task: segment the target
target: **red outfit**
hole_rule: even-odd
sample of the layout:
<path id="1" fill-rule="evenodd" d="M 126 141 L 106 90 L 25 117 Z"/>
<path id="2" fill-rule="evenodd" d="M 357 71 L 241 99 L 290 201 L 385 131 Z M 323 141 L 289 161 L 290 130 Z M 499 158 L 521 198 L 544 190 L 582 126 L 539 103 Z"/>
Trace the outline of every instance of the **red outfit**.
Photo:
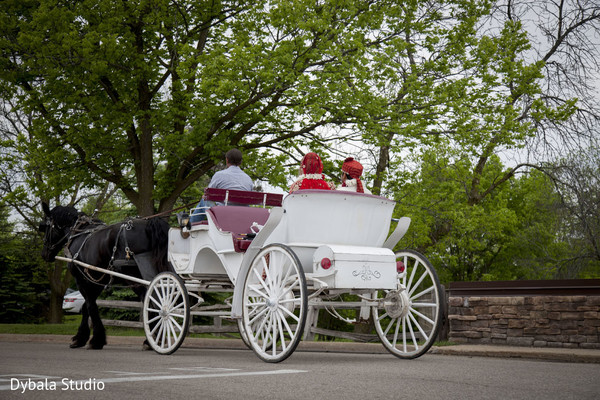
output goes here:
<path id="1" fill-rule="evenodd" d="M 364 190 L 362 182 L 360 179 L 363 171 L 363 166 L 359 162 L 355 160 L 351 157 L 348 157 L 344 162 L 342 166 L 342 171 L 351 178 L 356 180 L 357 184 L 357 193 L 364 193 Z M 347 186 L 344 183 L 343 186 Z"/>
<path id="2" fill-rule="evenodd" d="M 325 180 L 322 173 L 323 169 L 323 163 L 319 156 L 313 152 L 305 154 L 301 164 L 301 168 L 303 173 L 298 180 L 291 185 L 290 192 L 291 193 L 297 190 L 312 189 L 333 190 L 334 186 Z"/>

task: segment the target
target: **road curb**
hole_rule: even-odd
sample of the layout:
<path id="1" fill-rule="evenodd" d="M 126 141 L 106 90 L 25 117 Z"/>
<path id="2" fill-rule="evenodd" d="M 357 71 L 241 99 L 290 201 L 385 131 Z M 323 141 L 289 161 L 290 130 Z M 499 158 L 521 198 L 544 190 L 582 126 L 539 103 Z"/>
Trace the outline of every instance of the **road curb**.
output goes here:
<path id="1" fill-rule="evenodd" d="M 427 354 L 479 357 L 514 358 L 577 363 L 600 363 L 600 350 L 591 349 L 540 348 L 494 345 L 474 345 L 461 344 L 437 347 L 433 346 Z M 322 342 L 302 341 L 296 351 L 305 352 L 320 352 L 370 354 L 390 354 L 381 343 L 335 342 Z M 188 337 L 182 344 L 182 348 L 248 350 L 244 343 L 239 339 L 199 338 Z M 0 342 L 27 342 L 50 343 L 64 343 L 66 347 L 72 338 L 67 335 L 55 335 L 33 334 L 29 335 L 15 334 L 0 334 Z M 141 350 L 144 338 L 140 336 L 108 336 L 107 341 L 109 346 L 117 346 L 121 345 L 134 346 L 139 345 Z"/>
<path id="2" fill-rule="evenodd" d="M 590 349 L 544 348 L 525 347 L 494 345 L 455 345 L 451 346 L 436 347 L 431 350 L 432 354 L 470 356 L 509 358 L 518 358 L 565 362 L 588 363 L 600 363 L 600 350 Z"/>

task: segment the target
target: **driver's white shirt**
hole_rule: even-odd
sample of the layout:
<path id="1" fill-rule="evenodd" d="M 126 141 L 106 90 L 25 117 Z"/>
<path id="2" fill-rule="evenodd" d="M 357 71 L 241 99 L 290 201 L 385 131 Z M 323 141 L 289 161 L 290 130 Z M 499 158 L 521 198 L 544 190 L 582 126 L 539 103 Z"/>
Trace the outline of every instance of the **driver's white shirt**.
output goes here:
<path id="1" fill-rule="evenodd" d="M 231 165 L 227 169 L 216 172 L 213 176 L 208 186 L 210 188 L 252 191 L 253 189 L 253 181 L 246 173 L 242 171 L 240 167 Z"/>

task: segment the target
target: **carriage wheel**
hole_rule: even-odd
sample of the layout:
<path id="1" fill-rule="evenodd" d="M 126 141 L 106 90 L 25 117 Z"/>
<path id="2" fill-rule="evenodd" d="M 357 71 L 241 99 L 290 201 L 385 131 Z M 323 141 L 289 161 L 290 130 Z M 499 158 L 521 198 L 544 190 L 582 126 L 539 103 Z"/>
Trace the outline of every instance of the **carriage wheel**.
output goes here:
<path id="1" fill-rule="evenodd" d="M 238 328 L 240 336 L 244 344 L 247 348 L 252 349 L 252 346 L 251 346 L 247 335 L 245 329 L 244 331 L 243 319 L 239 318 L 241 319 L 237 319 Z"/>
<path id="2" fill-rule="evenodd" d="M 188 296 L 183 280 L 177 275 L 171 272 L 164 272 L 159 274 L 151 281 L 145 297 L 143 311 L 143 320 L 146 337 L 150 345 L 157 353 L 166 355 L 175 352 L 181 345 L 188 331 L 190 316 L 190 308 Z"/>
<path id="3" fill-rule="evenodd" d="M 291 355 L 296 348 L 302 336 L 307 312 L 307 293 L 305 276 L 301 265 L 296 255 L 289 247 L 279 244 L 272 244 L 261 250 L 252 261 L 248 275 L 244 283 L 243 294 L 242 328 L 252 349 L 264 362 L 281 362 Z"/>
<path id="4" fill-rule="evenodd" d="M 399 290 L 377 290 L 377 299 L 380 299 L 378 306 L 372 308 L 374 321 L 377 333 L 382 343 L 391 353 L 400 358 L 409 359 L 416 358 L 428 351 L 435 341 L 442 322 L 441 299 L 441 286 L 435 270 L 427 259 L 420 253 L 410 250 L 404 250 L 396 253 L 396 261 L 403 263 L 405 270 L 399 280 Z"/>

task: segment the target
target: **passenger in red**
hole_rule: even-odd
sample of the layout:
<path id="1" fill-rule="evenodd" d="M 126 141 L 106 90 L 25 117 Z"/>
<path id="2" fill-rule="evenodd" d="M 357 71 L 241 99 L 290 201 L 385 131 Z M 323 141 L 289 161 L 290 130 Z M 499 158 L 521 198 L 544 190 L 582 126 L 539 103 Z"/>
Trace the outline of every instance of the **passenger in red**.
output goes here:
<path id="1" fill-rule="evenodd" d="M 301 163 L 301 170 L 302 172 L 298 180 L 291 185 L 289 192 L 291 193 L 298 190 L 310 189 L 333 190 L 335 189 L 335 185 L 326 181 L 322 173 L 323 169 L 323 163 L 319 156 L 313 152 L 309 152 L 304 157 Z"/>
<path id="2" fill-rule="evenodd" d="M 342 183 L 337 188 L 337 190 L 348 191 L 360 193 L 372 194 L 369 189 L 365 188 L 360 178 L 361 178 L 363 170 L 363 166 L 357 161 L 351 157 L 347 157 L 342 166 L 342 177 L 341 179 Z"/>

